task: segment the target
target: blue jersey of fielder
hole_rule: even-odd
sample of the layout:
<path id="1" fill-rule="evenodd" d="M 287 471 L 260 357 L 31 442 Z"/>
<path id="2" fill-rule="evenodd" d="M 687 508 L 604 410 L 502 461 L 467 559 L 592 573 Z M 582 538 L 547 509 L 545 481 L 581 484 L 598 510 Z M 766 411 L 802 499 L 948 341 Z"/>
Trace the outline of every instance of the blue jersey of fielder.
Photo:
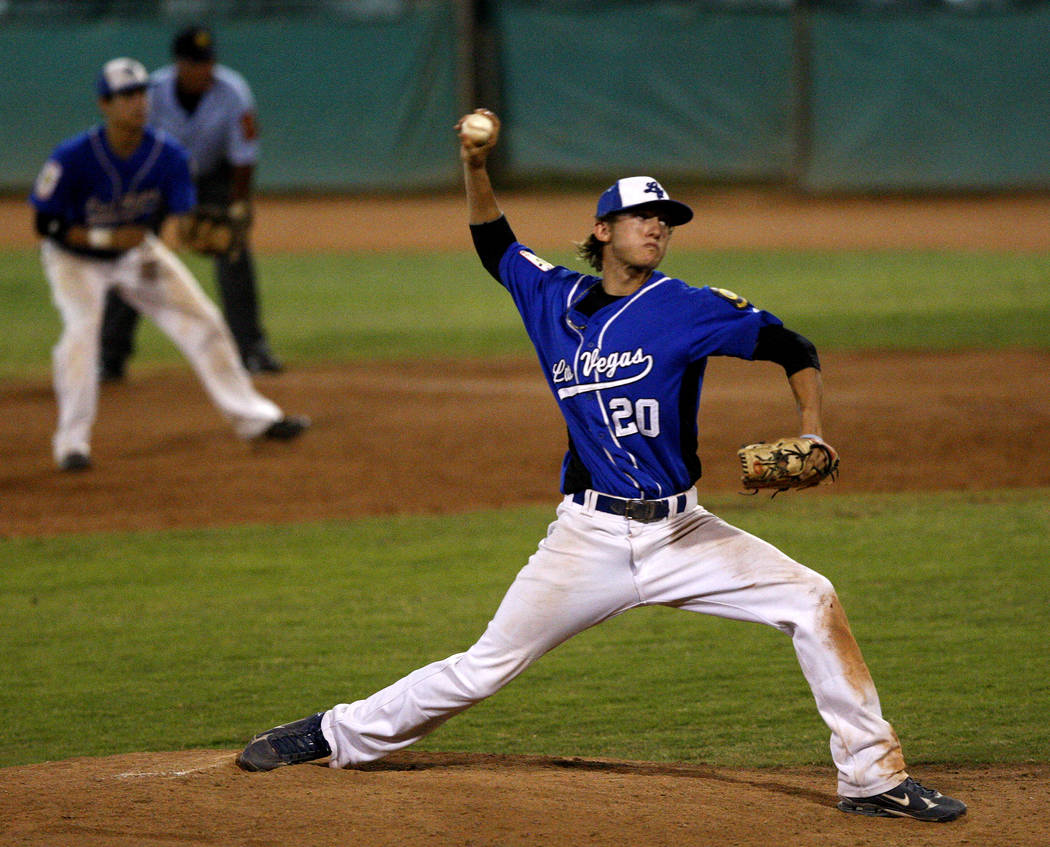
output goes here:
<path id="1" fill-rule="evenodd" d="M 174 66 L 162 67 L 151 75 L 149 123 L 171 134 L 185 146 L 189 153 L 195 178 L 212 173 L 225 163 L 237 166 L 256 164 L 258 156 L 258 135 L 255 117 L 255 102 L 249 86 L 242 76 L 228 67 L 216 64 L 213 74 L 213 81 L 192 113 L 187 111 L 179 101 L 176 89 L 176 75 Z"/>
<path id="2" fill-rule="evenodd" d="M 761 327 L 781 324 L 779 319 L 727 291 L 709 287 L 699 288 L 655 272 L 635 294 L 610 301 L 588 316 L 577 307 L 601 279 L 544 262 L 517 241 L 506 250 L 499 264 L 499 278 L 513 297 L 569 430 L 570 448 L 563 463 L 561 485 L 563 494 L 589 488 L 619 497 L 654 499 L 667 497 L 690 488 L 700 476 L 700 462 L 696 455 L 699 402 L 707 356 L 730 356 L 751 360 Z"/>
<path id="3" fill-rule="evenodd" d="M 146 129 L 139 147 L 126 159 L 116 156 L 107 143 L 104 127 L 99 125 L 60 144 L 45 163 L 35 183 L 29 202 L 40 212 L 63 219 L 66 223 L 106 228 L 138 223 L 156 230 L 168 215 L 188 212 L 196 203 L 195 189 L 190 176 L 187 155 L 179 145 L 163 133 Z M 68 248 L 89 255 L 115 255 L 110 251 Z"/>

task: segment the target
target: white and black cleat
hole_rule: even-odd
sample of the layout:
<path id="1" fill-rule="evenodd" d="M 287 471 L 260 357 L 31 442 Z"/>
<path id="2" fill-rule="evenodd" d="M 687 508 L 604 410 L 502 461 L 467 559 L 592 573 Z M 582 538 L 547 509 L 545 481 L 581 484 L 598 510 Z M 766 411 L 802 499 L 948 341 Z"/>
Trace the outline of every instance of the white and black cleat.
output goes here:
<path id="1" fill-rule="evenodd" d="M 938 791 L 926 788 L 909 777 L 902 783 L 889 791 L 869 797 L 857 798 L 843 798 L 837 805 L 838 809 L 847 812 L 870 816 L 887 817 L 908 817 L 925 821 L 944 822 L 954 820 L 966 813 L 967 807 L 963 802 L 944 796 Z"/>

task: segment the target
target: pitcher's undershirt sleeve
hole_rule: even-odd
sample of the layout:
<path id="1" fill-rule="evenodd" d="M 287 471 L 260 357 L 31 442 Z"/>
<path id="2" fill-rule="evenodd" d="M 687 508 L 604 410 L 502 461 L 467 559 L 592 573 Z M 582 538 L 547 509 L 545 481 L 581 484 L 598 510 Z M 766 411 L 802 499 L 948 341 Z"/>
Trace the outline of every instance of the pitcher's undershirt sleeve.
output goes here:
<path id="1" fill-rule="evenodd" d="M 768 325 L 761 328 L 752 357 L 755 360 L 767 360 L 781 365 L 789 377 L 796 372 L 809 367 L 820 369 L 820 364 L 815 345 L 805 337 L 780 325 Z"/>
<path id="2" fill-rule="evenodd" d="M 499 264 L 508 247 L 516 241 L 514 234 L 504 215 L 493 221 L 469 226 L 475 248 L 484 267 L 496 280 L 500 282 L 499 269 Z"/>

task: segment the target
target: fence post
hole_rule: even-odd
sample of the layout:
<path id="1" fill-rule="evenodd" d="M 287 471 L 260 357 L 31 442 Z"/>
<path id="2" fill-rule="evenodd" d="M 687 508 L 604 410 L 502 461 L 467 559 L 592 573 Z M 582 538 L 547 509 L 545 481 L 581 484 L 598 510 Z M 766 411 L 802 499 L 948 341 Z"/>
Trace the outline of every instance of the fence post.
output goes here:
<path id="1" fill-rule="evenodd" d="M 792 100 L 790 114 L 790 161 L 788 179 L 797 189 L 803 185 L 809 168 L 812 145 L 812 37 L 810 7 L 811 0 L 795 0 L 791 11 L 792 33 Z"/>

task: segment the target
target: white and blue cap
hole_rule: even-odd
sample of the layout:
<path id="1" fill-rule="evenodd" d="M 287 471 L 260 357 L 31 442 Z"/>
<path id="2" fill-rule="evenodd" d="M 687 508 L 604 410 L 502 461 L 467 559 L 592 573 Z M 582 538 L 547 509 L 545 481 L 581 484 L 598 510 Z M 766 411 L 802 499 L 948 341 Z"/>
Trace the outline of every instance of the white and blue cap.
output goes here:
<path id="1" fill-rule="evenodd" d="M 599 199 L 596 214 L 596 218 L 603 219 L 610 215 L 644 205 L 660 209 L 670 227 L 688 223 L 693 217 L 693 210 L 685 204 L 670 199 L 669 194 L 657 180 L 649 176 L 635 176 L 620 179 L 603 193 Z"/>
<path id="2" fill-rule="evenodd" d="M 96 84 L 98 96 L 108 99 L 115 95 L 132 91 L 146 89 L 149 85 L 149 75 L 144 66 L 135 59 L 124 57 L 109 60 L 103 67 L 98 76 Z"/>

